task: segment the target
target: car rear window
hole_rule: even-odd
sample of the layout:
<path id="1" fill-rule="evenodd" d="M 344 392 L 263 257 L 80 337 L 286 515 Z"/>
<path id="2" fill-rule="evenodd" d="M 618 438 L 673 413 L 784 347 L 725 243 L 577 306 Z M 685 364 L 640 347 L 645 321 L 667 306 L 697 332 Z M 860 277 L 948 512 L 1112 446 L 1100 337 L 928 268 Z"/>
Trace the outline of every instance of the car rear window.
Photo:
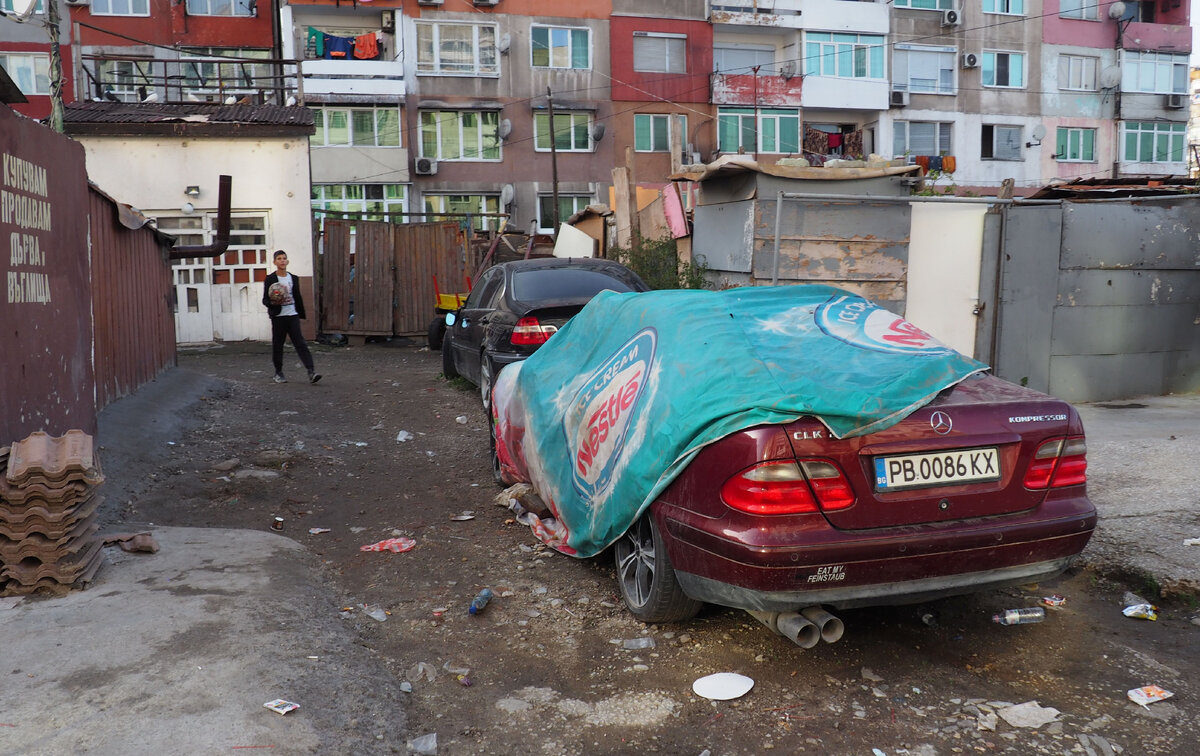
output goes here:
<path id="1" fill-rule="evenodd" d="M 525 302 L 558 299 L 589 298 L 606 289 L 619 293 L 635 291 L 629 284 L 604 273 L 580 268 L 552 268 L 536 270 L 521 271 L 514 274 L 512 295 L 514 299 Z"/>

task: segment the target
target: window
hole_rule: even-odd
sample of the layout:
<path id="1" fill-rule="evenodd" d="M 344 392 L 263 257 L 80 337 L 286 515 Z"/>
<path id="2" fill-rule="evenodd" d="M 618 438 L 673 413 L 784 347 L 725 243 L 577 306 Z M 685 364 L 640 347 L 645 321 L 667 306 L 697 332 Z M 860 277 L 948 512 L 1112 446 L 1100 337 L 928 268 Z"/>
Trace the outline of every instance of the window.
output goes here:
<path id="1" fill-rule="evenodd" d="M 364 214 L 351 217 L 367 220 L 386 221 L 401 223 L 407 219 L 402 215 L 388 215 L 388 213 L 402 213 L 407 210 L 406 187 L 401 184 L 313 184 L 311 192 L 311 205 L 317 218 L 323 217 L 326 210 Z M 329 217 L 337 219 L 344 216 L 332 213 Z"/>
<path id="2" fill-rule="evenodd" d="M 634 70 L 641 72 L 686 73 L 686 53 L 687 39 L 686 35 L 645 32 L 634 32 L 633 44 Z"/>
<path id="3" fill-rule="evenodd" d="M 576 112 L 556 111 L 554 119 L 554 147 L 556 151 L 588 152 L 592 150 L 591 137 L 592 115 L 585 112 Z M 537 112 L 534 116 L 534 146 L 536 151 L 547 151 L 551 150 L 550 137 L 550 122 L 549 113 Z"/>
<path id="4" fill-rule="evenodd" d="M 898 8 L 904 8 L 930 10 L 948 10 L 956 8 L 956 0 L 894 0 L 894 6 Z"/>
<path id="5" fill-rule="evenodd" d="M 1186 123 L 1146 122 L 1122 122 L 1123 142 L 1122 159 L 1129 162 L 1182 163 L 1185 159 L 1184 155 Z"/>
<path id="6" fill-rule="evenodd" d="M 151 65 L 150 61 L 110 60 L 100 62 L 99 79 L 103 93 L 108 100 L 114 98 L 123 102 L 138 102 L 145 96 L 138 88 L 152 90 L 152 84 L 149 75 Z"/>
<path id="7" fill-rule="evenodd" d="M 473 195 L 427 194 L 422 197 L 427 214 L 424 218 L 425 221 L 454 220 L 466 223 L 466 218 L 458 215 L 454 217 L 437 217 L 441 213 L 466 214 L 478 214 L 483 213 L 498 214 L 500 210 L 499 203 L 499 195 Z M 470 219 L 472 227 L 478 230 L 498 229 L 497 218 L 479 217 Z"/>
<path id="8" fill-rule="evenodd" d="M 441 75 L 499 76 L 499 61 L 496 43 L 497 27 L 493 24 L 482 24 L 420 21 L 416 23 L 417 35 L 417 70 L 418 74 Z"/>
<path id="9" fill-rule="evenodd" d="M 15 14 L 16 12 L 14 0 L 0 0 L 0 10 L 6 13 Z M 36 14 L 41 14 L 45 12 L 45 0 L 38 0 L 34 12 Z"/>
<path id="10" fill-rule="evenodd" d="M 190 99 L 198 98 L 209 101 L 219 101 L 230 94 L 256 95 L 263 86 L 268 86 L 273 79 L 269 64 L 250 62 L 255 59 L 267 59 L 269 50 L 255 49 L 193 48 L 181 53 L 179 62 L 182 93 Z"/>
<path id="11" fill-rule="evenodd" d="M 1056 159 L 1061 162 L 1095 162 L 1095 141 L 1096 129 L 1087 128 L 1057 127 L 1057 136 Z"/>
<path id="12" fill-rule="evenodd" d="M 1009 160 L 1014 161 L 1022 159 L 1021 152 L 1022 128 L 1018 126 L 985 125 L 982 126 L 981 146 L 981 158 L 995 160 Z"/>
<path id="13" fill-rule="evenodd" d="M 3 67 L 22 93 L 26 95 L 50 95 L 49 67 L 49 56 L 44 54 L 0 53 L 0 67 Z"/>
<path id="14" fill-rule="evenodd" d="M 1101 4 L 1093 0 L 1060 0 L 1060 7 L 1059 14 L 1062 18 L 1082 20 L 1098 20 L 1098 10 Z"/>
<path id="15" fill-rule="evenodd" d="M 590 30 L 585 28 L 555 27 L 535 25 L 531 27 L 532 63 L 533 67 L 572 69 L 590 69 Z"/>
<path id="16" fill-rule="evenodd" d="M 1154 52 L 1122 51 L 1122 91 L 1129 92 L 1166 93 L 1178 93 L 1183 94 L 1187 92 L 1189 56 Z"/>
<path id="17" fill-rule="evenodd" d="M 91 0 L 90 8 L 92 15 L 140 16 L 149 16 L 149 0 Z"/>
<path id="18" fill-rule="evenodd" d="M 753 152 L 787 154 L 800 152 L 799 127 L 800 119 L 798 110 L 772 109 L 759 109 L 756 123 L 754 108 L 718 108 L 718 150 L 724 153 Z"/>
<path id="19" fill-rule="evenodd" d="M 985 51 L 982 55 L 982 84 L 986 87 L 1009 88 L 1023 88 L 1025 84 L 1024 71 L 1025 54 L 1021 53 L 993 52 Z"/>
<path id="20" fill-rule="evenodd" d="M 1065 90 L 1096 91 L 1096 84 L 1097 58 L 1071 55 L 1059 55 L 1059 88 Z"/>
<path id="21" fill-rule="evenodd" d="M 909 45 L 896 45 L 893 58 L 893 88 L 900 91 L 941 94 L 956 94 L 955 71 L 957 59 L 957 49 L 953 47 L 924 47 Z"/>
<path id="22" fill-rule="evenodd" d="M 805 74 L 849 78 L 859 78 L 884 79 L 884 36 L 874 35 L 817 32 L 805 32 Z"/>
<path id="23" fill-rule="evenodd" d="M 952 122 L 931 122 L 897 121 L 893 124 L 893 157 L 940 156 L 952 154 Z"/>
<path id="24" fill-rule="evenodd" d="M 590 195 L 567 195 L 559 194 L 559 222 L 564 222 L 577 212 L 587 207 L 593 200 Z M 553 233 L 555 229 L 553 212 L 554 198 L 552 194 L 548 195 L 538 195 L 538 224 L 539 232 L 546 233 Z"/>
<path id="25" fill-rule="evenodd" d="M 447 160 L 500 160 L 499 111 L 421 111 L 420 116 L 421 156 Z"/>
<path id="26" fill-rule="evenodd" d="M 982 0 L 983 13 L 994 14 L 1017 15 L 1024 15 L 1024 0 Z"/>
<path id="27" fill-rule="evenodd" d="M 249 17 L 255 16 L 256 0 L 186 0 L 186 11 L 188 15 L 205 16 L 226 16 Z"/>
<path id="28" fill-rule="evenodd" d="M 713 72 L 735 75 L 751 75 L 755 66 L 759 67 L 758 75 L 775 75 L 779 73 L 775 63 L 776 47 L 769 45 L 738 44 L 740 45 L 713 45 Z"/>
<path id="29" fill-rule="evenodd" d="M 400 147 L 400 111 L 397 107 L 357 108 L 313 107 L 316 132 L 312 140 L 313 145 L 324 146 Z"/>
<path id="30" fill-rule="evenodd" d="M 634 119 L 635 133 L 635 150 L 641 152 L 670 152 L 671 117 L 682 119 L 682 133 L 687 134 L 686 116 L 681 115 L 673 116 L 669 114 L 636 114 Z"/>

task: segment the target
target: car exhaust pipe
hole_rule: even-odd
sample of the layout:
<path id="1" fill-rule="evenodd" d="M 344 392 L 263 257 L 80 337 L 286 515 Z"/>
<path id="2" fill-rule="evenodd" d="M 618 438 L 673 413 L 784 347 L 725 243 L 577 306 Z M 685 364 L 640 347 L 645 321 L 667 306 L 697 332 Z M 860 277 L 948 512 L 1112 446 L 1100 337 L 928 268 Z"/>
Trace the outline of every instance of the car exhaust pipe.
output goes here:
<path id="1" fill-rule="evenodd" d="M 783 613 L 748 610 L 746 611 L 774 632 L 789 639 L 799 646 L 806 649 L 813 648 L 821 640 L 821 632 L 819 627 L 808 619 L 795 612 L 787 612 Z"/>
<path id="2" fill-rule="evenodd" d="M 820 639 L 828 643 L 833 643 L 841 639 L 844 633 L 844 622 L 818 606 L 813 606 L 801 610 L 800 614 L 819 628 Z"/>

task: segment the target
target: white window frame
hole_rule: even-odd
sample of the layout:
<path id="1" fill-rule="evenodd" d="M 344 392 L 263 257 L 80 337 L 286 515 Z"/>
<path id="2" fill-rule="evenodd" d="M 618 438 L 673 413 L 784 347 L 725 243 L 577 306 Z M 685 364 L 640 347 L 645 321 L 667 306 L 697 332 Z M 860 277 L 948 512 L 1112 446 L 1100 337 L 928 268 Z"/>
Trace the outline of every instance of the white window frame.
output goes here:
<path id="1" fill-rule="evenodd" d="M 16 12 L 14 0 L 0 0 L 0 10 L 7 14 L 15 15 Z M 37 0 L 37 1 L 33 15 L 40 15 L 45 13 L 45 0 Z"/>
<path id="2" fill-rule="evenodd" d="M 1028 64 L 1029 60 L 1028 54 L 1022 51 L 996 50 L 984 50 L 982 54 L 984 69 L 981 73 L 981 83 L 984 88 L 1005 89 L 1025 89 L 1029 78 Z M 1008 78 L 1010 82 L 1012 78 L 1012 66 L 1011 59 L 1015 57 L 1021 59 L 1021 82 L 1015 85 L 1011 83 L 999 84 L 994 82 L 989 84 L 986 80 L 987 58 L 993 56 L 992 70 L 994 78 L 999 64 L 999 56 L 1005 56 L 1009 58 L 1008 65 Z"/>
<path id="3" fill-rule="evenodd" d="M 1122 83 L 1121 92 L 1168 94 L 1187 94 L 1189 62 L 1189 56 L 1185 54 L 1177 54 L 1148 51 L 1135 51 L 1123 50 L 1121 56 Z M 1145 73 L 1147 66 L 1152 73 L 1153 82 L 1147 85 Z M 1165 68 L 1170 84 L 1164 87 L 1161 74 Z"/>
<path id="4" fill-rule="evenodd" d="M 982 10 L 984 14 L 995 15 L 1025 16 L 1025 0 L 982 0 Z M 1018 10 L 1012 10 L 1013 5 L 1019 6 Z M 1085 0 L 1089 2 L 1093 2 L 1096 0 Z"/>
<path id="5" fill-rule="evenodd" d="M 0 52 L 0 64 L 5 70 L 21 92 L 26 95 L 39 96 L 45 96 L 51 93 L 49 69 L 50 65 L 49 55 L 33 52 Z"/>
<path id="6" fill-rule="evenodd" d="M 501 139 L 499 133 L 500 111 L 490 110 L 420 110 L 418 117 L 418 141 L 419 155 L 443 161 L 466 162 L 499 162 L 503 159 Z M 465 148 L 463 118 L 468 114 L 476 114 L 479 125 L 477 129 L 478 135 L 474 147 L 477 156 L 464 157 L 468 152 Z M 446 129 L 457 129 L 458 133 L 457 143 L 460 147 L 460 156 L 446 156 L 442 154 L 443 135 Z M 496 157 L 483 157 L 488 147 L 484 114 L 489 114 L 494 120 L 494 136 Z M 427 154 L 426 149 L 426 123 L 431 120 L 433 127 L 437 154 Z"/>
<path id="7" fill-rule="evenodd" d="M 560 207 L 560 223 L 565 221 L 575 213 L 594 203 L 593 195 L 566 193 L 559 193 L 559 199 L 560 205 L 565 201 L 570 200 L 574 210 L 562 216 L 562 208 Z M 539 233 L 551 234 L 556 230 L 551 226 L 552 216 L 546 218 L 543 214 L 544 209 L 543 202 L 553 203 L 553 194 L 540 192 L 537 196 L 537 220 Z"/>
<path id="8" fill-rule="evenodd" d="M 1097 143 L 1098 130 L 1095 128 L 1058 126 L 1056 134 L 1056 148 L 1060 139 L 1061 132 L 1066 132 L 1066 142 L 1068 155 L 1055 155 L 1056 162 L 1083 163 L 1096 163 Z M 1076 134 L 1080 152 L 1079 157 L 1069 157 L 1071 134 Z M 1084 132 L 1090 132 L 1092 141 L 1090 156 L 1083 156 Z"/>
<path id="9" fill-rule="evenodd" d="M 858 80 L 887 81 L 887 65 L 886 54 L 887 42 L 886 35 L 849 32 L 806 31 L 803 40 L 803 67 L 805 75 Z M 842 62 L 841 55 L 849 51 L 851 72 L 847 74 L 838 70 Z M 855 73 L 857 66 L 856 56 L 859 51 L 863 53 L 864 75 L 860 76 Z M 880 76 L 872 76 L 873 60 L 878 55 Z M 838 40 L 837 37 L 856 37 L 854 42 Z M 813 46 L 819 47 L 816 56 L 810 52 Z M 833 67 L 833 73 L 827 72 L 829 66 Z M 849 50 L 839 49 L 848 46 Z"/>
<path id="10" fill-rule="evenodd" d="M 915 10 L 929 10 L 940 11 L 954 9 L 957 7 L 957 0 L 893 0 L 894 7 Z"/>
<path id="11" fill-rule="evenodd" d="M 416 21 L 417 41 L 417 75 L 436 76 L 493 77 L 500 76 L 500 55 L 497 43 L 500 28 L 494 23 L 443 21 Z M 472 60 L 471 64 L 460 64 L 447 61 L 441 52 L 443 29 L 468 27 L 472 29 L 471 42 Z M 428 39 L 429 49 L 424 48 Z M 461 65 L 469 65 L 469 68 L 458 67 Z M 486 54 L 490 46 L 490 56 Z"/>
<path id="12" fill-rule="evenodd" d="M 1095 0 L 1060 0 L 1059 17 L 1065 19 L 1091 21 L 1099 21 L 1099 3 Z"/>
<path id="13" fill-rule="evenodd" d="M 252 18 L 257 16 L 257 0 L 185 0 L 186 15 L 201 16 Z"/>
<path id="14" fill-rule="evenodd" d="M 931 157 L 953 155 L 953 122 L 907 120 L 898 120 L 893 122 L 893 157 L 900 158 L 907 158 L 911 164 L 913 158 L 917 156 L 926 156 Z M 912 125 L 932 125 L 934 133 L 932 138 L 936 149 L 936 154 L 928 154 L 914 150 L 913 146 Z M 904 150 L 896 150 L 898 141 L 902 141 Z M 902 140 L 896 138 L 899 131 L 903 131 Z"/>
<path id="15" fill-rule="evenodd" d="M 590 27 L 579 27 L 534 23 L 530 26 L 530 64 L 532 68 L 566 70 L 592 70 L 592 36 Z M 534 62 L 534 52 L 533 37 L 536 29 L 546 29 L 548 33 L 548 65 L 539 65 Z M 576 67 L 570 63 L 574 60 L 574 33 L 581 31 L 587 33 L 587 61 L 584 67 Z M 555 30 L 567 32 L 567 65 L 555 65 L 553 52 L 557 48 L 552 41 Z"/>
<path id="16" fill-rule="evenodd" d="M 100 62 L 99 80 L 104 92 L 113 96 L 123 102 L 138 102 L 143 98 L 137 87 L 144 87 L 148 90 L 153 90 L 154 85 L 151 76 L 153 60 L 105 60 Z"/>
<path id="17" fill-rule="evenodd" d="M 803 150 L 804 133 L 803 128 L 804 124 L 799 110 L 792 108 L 764 108 L 756 109 L 739 106 L 718 107 L 718 149 L 724 154 L 735 154 L 740 150 L 762 154 L 800 154 Z M 783 141 L 780 135 L 780 119 L 797 119 L 796 150 L 792 151 L 769 150 L 764 147 L 767 122 L 772 124 L 776 148 Z M 736 119 L 737 145 L 724 145 L 720 143 L 722 129 L 722 121 Z M 757 144 L 745 144 L 743 138 L 745 134 L 747 120 L 753 126 Z"/>
<path id="18" fill-rule="evenodd" d="M 456 193 L 449 190 L 423 194 L 422 199 L 422 206 L 425 213 L 424 220 L 428 222 L 436 219 L 438 215 L 453 212 L 447 208 L 449 197 L 463 197 L 475 200 L 478 209 L 466 211 L 481 214 L 485 213 L 494 214 L 500 212 L 500 194 L 469 192 Z M 497 229 L 499 224 L 498 219 L 493 217 L 484 217 L 474 218 L 473 228 L 480 230 Z M 446 220 L 465 223 L 465 219 L 457 216 Z"/>
<path id="19" fill-rule="evenodd" d="M 357 106 L 311 105 L 317 130 L 312 139 L 313 148 L 359 148 L 364 147 L 397 148 L 403 147 L 403 117 L 399 106 Z M 346 142 L 329 142 L 329 121 L 337 112 L 346 113 L 348 138 Z M 355 114 L 372 113 L 372 143 L 361 143 L 356 133 L 355 122 Z M 394 114 L 396 129 L 396 143 L 380 144 L 380 117 L 383 113 Z"/>
<path id="20" fill-rule="evenodd" d="M 953 47 L 898 44 L 894 46 L 893 61 L 893 80 L 892 89 L 922 94 L 953 95 L 957 94 L 958 49 Z M 912 65 L 912 58 L 914 54 L 923 56 L 936 54 L 939 76 L 933 89 L 913 88 Z M 942 74 L 947 71 L 950 75 L 950 83 L 948 88 L 943 87 Z M 902 69 L 906 78 L 902 82 L 899 76 Z"/>
<path id="21" fill-rule="evenodd" d="M 390 213 L 406 213 L 408 209 L 408 187 L 403 184 L 338 184 L 334 183 L 326 184 L 313 183 L 311 189 L 311 207 L 318 218 L 326 216 L 326 210 L 366 213 L 351 219 L 380 220 L 395 223 L 406 222 L 406 215 L 390 215 Z M 340 215 L 328 215 L 336 220 L 347 216 Z"/>
<path id="22" fill-rule="evenodd" d="M 1059 57 L 1065 67 L 1060 72 L 1060 76 L 1065 74 L 1065 81 L 1060 80 L 1058 89 L 1066 91 L 1097 91 L 1097 75 L 1099 67 L 1099 59 L 1095 57 L 1063 54 Z M 1073 86 L 1075 78 L 1079 80 L 1079 86 Z M 1091 79 L 1088 87 L 1087 79 Z M 1090 67 L 1090 77 L 1088 71 Z"/>
<path id="23" fill-rule="evenodd" d="M 92 16 L 101 16 L 147 17 L 150 15 L 149 0 L 90 0 L 89 10 Z"/>
<path id="24" fill-rule="evenodd" d="M 555 128 L 560 134 L 566 131 L 568 135 L 569 146 L 556 146 L 555 152 L 577 152 L 584 153 L 593 151 L 594 146 L 591 134 L 594 121 L 593 113 L 585 111 L 555 111 Z M 534 115 L 534 149 L 538 152 L 551 152 L 550 143 L 542 144 L 543 129 L 541 123 L 545 122 L 544 134 L 549 137 L 549 111 L 536 111 Z M 569 126 L 564 129 L 562 123 L 569 121 Z M 579 130 L 581 124 L 584 130 L 581 137 Z"/>
<path id="25" fill-rule="evenodd" d="M 980 159 L 986 161 L 1018 162 L 1024 160 L 1021 148 L 1023 137 L 1023 127 L 1018 125 L 1004 124 L 982 124 L 983 129 L 991 128 L 992 132 L 991 141 L 991 155 L 985 157 L 981 148 Z M 996 146 L 1001 144 L 1001 131 L 1006 135 L 1003 146 L 1005 154 L 1010 156 L 997 156 L 1001 150 Z M 981 146 L 983 141 L 981 129 Z M 1009 153 L 1008 149 L 1016 152 Z"/>
<path id="26" fill-rule="evenodd" d="M 683 119 L 683 132 L 686 140 L 687 128 L 686 115 L 665 113 L 640 113 L 634 115 L 634 147 L 636 152 L 651 153 L 668 153 L 672 151 L 671 136 L 671 119 L 677 117 Z M 649 149 L 642 149 L 637 146 L 638 119 L 649 119 L 650 125 L 649 133 L 650 139 Z M 657 141 L 656 137 L 661 131 L 667 145 L 661 148 L 656 147 Z"/>
<path id="27" fill-rule="evenodd" d="M 639 31 L 634 31 L 633 36 L 633 67 L 635 71 L 640 72 L 674 74 L 687 74 L 687 34 Z M 643 60 L 639 65 L 639 57 L 638 52 L 639 40 L 662 40 L 663 49 L 661 58 L 665 61 L 662 68 L 646 67 L 651 64 L 644 60 L 645 53 L 643 53 Z M 672 41 L 682 41 L 682 49 L 672 56 Z M 675 60 L 679 60 L 679 67 L 675 68 Z M 643 42 L 642 48 L 649 43 Z"/>
<path id="28" fill-rule="evenodd" d="M 1126 121 L 1121 121 L 1121 145 L 1120 150 L 1121 162 L 1140 163 L 1155 163 L 1161 165 L 1172 165 L 1187 164 L 1187 124 L 1182 122 Z M 1180 159 L 1161 161 L 1152 159 L 1148 160 L 1141 159 L 1141 138 L 1136 139 L 1137 156 L 1130 158 L 1128 151 L 1128 138 L 1131 133 L 1141 134 L 1145 132 L 1152 135 L 1152 151 L 1157 152 L 1158 141 L 1166 139 L 1169 153 L 1171 145 L 1178 138 L 1180 147 Z"/>

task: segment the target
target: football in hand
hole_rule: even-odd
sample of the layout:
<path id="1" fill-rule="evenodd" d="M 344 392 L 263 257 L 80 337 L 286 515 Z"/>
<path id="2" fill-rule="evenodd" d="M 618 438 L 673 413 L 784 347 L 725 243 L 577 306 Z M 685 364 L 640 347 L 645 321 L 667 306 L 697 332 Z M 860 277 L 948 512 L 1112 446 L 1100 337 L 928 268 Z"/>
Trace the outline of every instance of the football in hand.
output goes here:
<path id="1" fill-rule="evenodd" d="M 287 287 L 280 283 L 275 283 L 270 286 L 268 290 L 268 301 L 273 305 L 279 306 L 285 303 L 288 294 Z"/>

